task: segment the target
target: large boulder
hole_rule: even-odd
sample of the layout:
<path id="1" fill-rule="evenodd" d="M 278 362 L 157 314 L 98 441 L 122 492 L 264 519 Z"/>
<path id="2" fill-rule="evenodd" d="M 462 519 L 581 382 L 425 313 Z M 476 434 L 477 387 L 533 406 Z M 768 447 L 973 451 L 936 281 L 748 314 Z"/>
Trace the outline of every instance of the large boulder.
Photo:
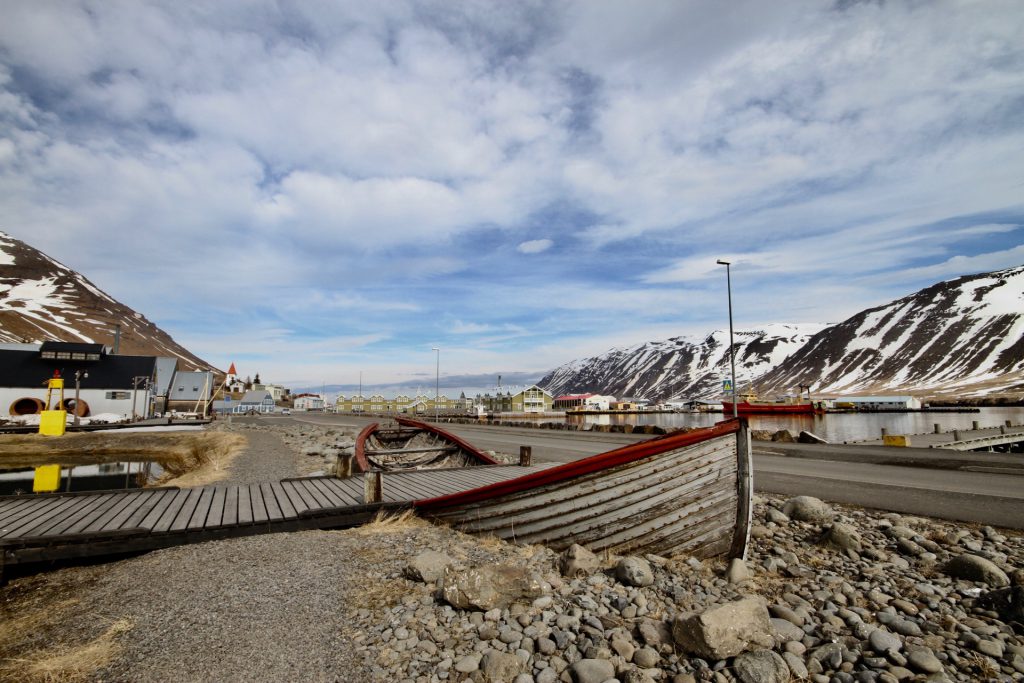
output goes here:
<path id="1" fill-rule="evenodd" d="M 822 538 L 822 542 L 844 550 L 851 550 L 859 553 L 862 549 L 862 540 L 856 528 L 850 525 L 836 522 L 827 529 Z"/>
<path id="2" fill-rule="evenodd" d="M 710 660 L 720 660 L 737 655 L 747 650 L 757 648 L 771 648 L 774 642 L 772 626 L 765 601 L 759 597 L 747 597 L 738 601 L 712 607 L 699 614 L 692 614 L 675 617 L 672 631 L 674 640 L 685 652 Z"/>
<path id="3" fill-rule="evenodd" d="M 827 523 L 832 520 L 833 512 L 829 506 L 819 499 L 811 496 L 797 496 L 786 501 L 783 507 L 783 513 L 790 518 L 795 520 L 816 523 Z"/>
<path id="4" fill-rule="evenodd" d="M 444 600 L 456 608 L 465 609 L 472 608 L 486 611 L 496 608 L 505 608 L 517 600 L 524 599 L 531 600 L 543 594 L 545 585 L 540 578 L 523 568 L 504 565 L 486 565 L 461 571 L 453 566 L 445 567 L 442 582 L 442 593 Z"/>
<path id="5" fill-rule="evenodd" d="M 515 655 L 492 649 L 485 651 L 480 664 L 480 668 L 486 681 L 499 682 L 511 681 L 526 669 L 526 663 Z"/>
<path id="6" fill-rule="evenodd" d="M 603 659 L 586 658 L 576 661 L 571 667 L 571 674 L 572 678 L 575 683 L 602 683 L 609 679 L 614 678 L 615 672 L 614 666 L 611 661 Z"/>
<path id="7" fill-rule="evenodd" d="M 430 584 L 435 583 L 444 576 L 445 568 L 454 564 L 454 560 L 444 553 L 431 550 L 427 550 L 414 557 L 404 571 L 405 576 L 412 580 Z"/>
<path id="8" fill-rule="evenodd" d="M 578 544 L 573 544 L 563 552 L 560 558 L 560 570 L 563 575 L 574 578 L 580 578 L 599 570 L 601 566 L 600 558 L 588 549 Z"/>
<path id="9" fill-rule="evenodd" d="M 655 578 L 650 563 L 644 559 L 636 557 L 627 557 L 620 559 L 616 566 L 616 576 L 621 583 L 631 586 L 639 587 L 648 586 L 654 583 Z"/>
<path id="10" fill-rule="evenodd" d="M 783 657 L 770 650 L 758 650 L 758 651 L 742 653 L 736 657 L 733 663 L 734 676 L 742 683 L 787 683 L 790 679 L 790 669 Z"/>
<path id="11" fill-rule="evenodd" d="M 791 443 L 795 442 L 795 440 L 791 433 L 786 429 L 776 431 L 772 436 L 770 440 L 774 442 Z"/>
<path id="12" fill-rule="evenodd" d="M 804 444 L 827 444 L 827 441 L 811 432 L 804 430 L 799 433 L 797 441 Z"/>
<path id="13" fill-rule="evenodd" d="M 955 578 L 983 583 L 996 588 L 1010 586 L 1010 580 L 1006 573 L 991 561 L 981 557 L 969 554 L 963 554 L 951 559 L 945 566 L 945 573 Z"/>

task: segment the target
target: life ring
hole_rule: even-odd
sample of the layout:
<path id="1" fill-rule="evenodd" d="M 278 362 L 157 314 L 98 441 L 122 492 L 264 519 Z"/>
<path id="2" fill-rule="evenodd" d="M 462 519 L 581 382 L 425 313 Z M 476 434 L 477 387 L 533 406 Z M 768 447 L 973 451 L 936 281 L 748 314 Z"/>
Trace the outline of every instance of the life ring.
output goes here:
<path id="1" fill-rule="evenodd" d="M 62 403 L 62 407 L 70 414 L 75 415 L 77 411 L 77 417 L 88 417 L 90 414 L 90 408 L 87 402 L 81 399 L 78 400 L 76 409 L 76 403 L 74 398 L 65 398 Z"/>
<path id="2" fill-rule="evenodd" d="M 29 397 L 23 397 L 16 400 L 10 405 L 9 414 L 13 416 L 32 415 L 41 413 L 45 407 L 41 399 Z"/>

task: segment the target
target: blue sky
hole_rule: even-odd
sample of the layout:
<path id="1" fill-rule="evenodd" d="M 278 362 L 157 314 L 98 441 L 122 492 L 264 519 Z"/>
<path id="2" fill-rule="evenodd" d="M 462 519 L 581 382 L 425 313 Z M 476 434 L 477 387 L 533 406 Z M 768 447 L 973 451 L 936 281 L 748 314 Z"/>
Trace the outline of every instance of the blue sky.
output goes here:
<path id="1" fill-rule="evenodd" d="M 0 228 L 75 268 L 215 365 L 294 385 L 342 384 L 432 383 L 439 346 L 442 376 L 539 376 L 559 364 L 619 346 L 725 327 L 725 280 L 716 258 L 731 259 L 737 328 L 753 328 L 768 322 L 834 322 L 942 279 L 1024 263 L 1024 5 L 1015 0 L 976 2 L 486 2 L 61 2 L 4 2 L 0 34 Z"/>

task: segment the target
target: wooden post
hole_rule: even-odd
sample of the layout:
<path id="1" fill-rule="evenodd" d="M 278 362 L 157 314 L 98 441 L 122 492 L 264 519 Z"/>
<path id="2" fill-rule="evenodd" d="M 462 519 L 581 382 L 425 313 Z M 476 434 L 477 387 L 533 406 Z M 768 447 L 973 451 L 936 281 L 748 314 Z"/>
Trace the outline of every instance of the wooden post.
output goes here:
<path id="1" fill-rule="evenodd" d="M 353 467 L 352 465 L 354 458 L 352 453 L 345 452 L 340 454 L 336 466 L 336 476 L 339 478 L 350 478 L 353 473 Z"/>
<path id="2" fill-rule="evenodd" d="M 380 503 L 382 500 L 383 488 L 382 471 L 373 471 L 364 473 L 364 504 Z"/>
<path id="3" fill-rule="evenodd" d="M 1006 433 L 1006 427 L 1004 426 L 1000 426 L 999 429 L 1000 429 L 1000 433 L 1001 435 L 1005 435 Z"/>
<path id="4" fill-rule="evenodd" d="M 972 421 L 972 430 L 978 430 L 979 428 L 979 421 Z"/>
<path id="5" fill-rule="evenodd" d="M 519 465 L 523 467 L 527 467 L 531 465 L 532 459 L 532 446 L 521 446 L 520 449 Z"/>
<path id="6" fill-rule="evenodd" d="M 961 439 L 959 430 L 955 430 L 954 429 L 953 434 L 954 441 L 960 441 Z"/>
<path id="7" fill-rule="evenodd" d="M 1005 420 L 1005 425 L 1007 428 L 1012 427 L 1012 423 L 1011 420 Z"/>
<path id="8" fill-rule="evenodd" d="M 881 435 L 883 438 L 888 434 L 887 430 L 888 429 L 883 427 L 882 429 L 881 427 Z"/>
<path id="9" fill-rule="evenodd" d="M 935 435 L 936 434 L 940 434 L 941 432 L 941 427 L 939 423 L 934 423 L 933 427 Z"/>

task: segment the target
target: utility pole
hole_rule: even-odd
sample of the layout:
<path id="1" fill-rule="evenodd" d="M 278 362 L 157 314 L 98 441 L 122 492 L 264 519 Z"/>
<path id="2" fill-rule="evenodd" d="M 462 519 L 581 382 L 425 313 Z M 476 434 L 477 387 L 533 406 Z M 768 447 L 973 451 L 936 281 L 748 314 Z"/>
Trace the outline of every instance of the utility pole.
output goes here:
<path id="1" fill-rule="evenodd" d="M 719 265 L 725 265 L 727 270 L 728 311 L 729 315 L 730 347 L 730 356 L 732 391 L 733 415 L 734 419 L 738 416 L 737 395 L 737 391 L 735 369 L 735 353 L 733 337 L 733 320 L 731 294 L 731 275 L 730 270 L 731 262 L 725 261 L 720 259 L 715 262 Z"/>
<path id="2" fill-rule="evenodd" d="M 436 352 L 436 364 L 435 387 L 435 421 L 439 420 L 438 419 L 439 395 L 439 359 L 440 349 L 436 346 L 431 349 Z"/>
<path id="3" fill-rule="evenodd" d="M 88 371 L 76 370 L 75 373 L 75 389 L 74 408 L 73 425 L 77 428 L 80 424 L 79 396 L 80 392 L 80 382 L 82 378 L 88 378 Z"/>

